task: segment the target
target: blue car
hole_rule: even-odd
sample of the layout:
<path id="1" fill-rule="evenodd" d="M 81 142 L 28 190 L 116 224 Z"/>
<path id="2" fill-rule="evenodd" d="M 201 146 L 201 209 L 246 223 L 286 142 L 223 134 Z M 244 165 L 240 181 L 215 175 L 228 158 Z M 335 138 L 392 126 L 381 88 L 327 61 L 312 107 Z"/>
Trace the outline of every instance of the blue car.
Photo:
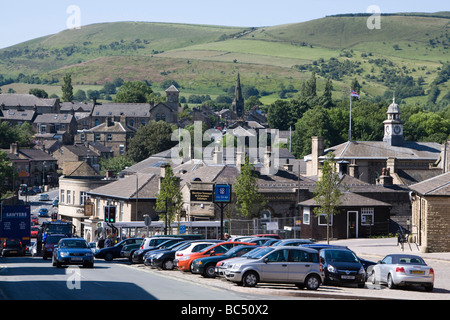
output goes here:
<path id="1" fill-rule="evenodd" d="M 62 238 L 58 243 L 57 247 L 53 251 L 52 262 L 53 266 L 60 267 L 64 265 L 83 265 L 84 267 L 93 268 L 94 266 L 94 255 L 88 244 L 85 239 L 79 238 Z"/>
<path id="2" fill-rule="evenodd" d="M 49 216 L 48 211 L 48 209 L 46 208 L 41 208 L 39 211 L 39 217 L 47 217 Z"/>

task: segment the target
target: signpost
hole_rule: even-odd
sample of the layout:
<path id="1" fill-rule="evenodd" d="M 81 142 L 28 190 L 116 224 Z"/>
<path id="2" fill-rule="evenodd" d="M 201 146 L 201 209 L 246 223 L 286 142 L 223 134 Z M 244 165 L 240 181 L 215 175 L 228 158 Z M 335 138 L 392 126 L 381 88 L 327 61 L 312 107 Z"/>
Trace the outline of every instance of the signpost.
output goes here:
<path id="1" fill-rule="evenodd" d="M 219 207 L 221 211 L 220 224 L 220 239 L 224 240 L 223 233 L 223 221 L 224 209 L 230 202 L 231 204 L 231 199 L 232 189 L 230 184 L 214 184 L 214 193 L 213 191 L 214 197 L 213 202 Z"/>

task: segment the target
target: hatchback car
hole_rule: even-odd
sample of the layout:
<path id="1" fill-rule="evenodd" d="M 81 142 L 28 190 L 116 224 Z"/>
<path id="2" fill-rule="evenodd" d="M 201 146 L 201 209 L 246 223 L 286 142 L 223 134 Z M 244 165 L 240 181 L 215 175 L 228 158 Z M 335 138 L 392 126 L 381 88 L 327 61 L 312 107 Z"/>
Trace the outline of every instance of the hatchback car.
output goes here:
<path id="1" fill-rule="evenodd" d="M 204 277 L 208 278 L 212 278 L 216 276 L 215 271 L 216 264 L 220 261 L 231 258 L 240 257 L 245 254 L 259 247 L 260 246 L 256 246 L 245 245 L 243 246 L 238 246 L 231 249 L 224 254 L 220 256 L 212 256 L 196 259 L 192 261 L 191 268 L 191 272 L 195 274 L 200 274 Z"/>
<path id="2" fill-rule="evenodd" d="M 319 254 L 317 250 L 307 248 L 287 247 L 266 247 L 257 251 L 257 254 L 252 255 L 245 260 L 241 259 L 237 260 L 226 273 L 225 277 L 229 280 L 245 286 L 252 287 L 256 286 L 259 282 L 280 283 L 292 283 L 301 288 L 305 287 L 309 290 L 317 290 L 324 279 L 324 274 L 319 259 Z"/>
<path id="3" fill-rule="evenodd" d="M 371 275 L 373 284 L 380 283 L 386 283 L 389 288 L 394 290 L 397 286 L 416 285 L 423 286 L 427 292 L 431 292 L 434 287 L 434 270 L 430 266 L 429 267 L 421 257 L 415 255 L 397 254 L 393 254 L 387 256 L 372 267 Z"/>
<path id="4" fill-rule="evenodd" d="M 143 239 L 144 238 L 130 238 L 123 240 L 111 247 L 106 247 L 99 250 L 95 253 L 95 258 L 99 259 L 103 259 L 107 261 L 111 261 L 116 258 L 121 258 L 121 251 L 123 247 L 123 246 L 131 244 L 141 243 Z"/>
<path id="5" fill-rule="evenodd" d="M 11 255 L 21 256 L 25 254 L 25 253 L 24 249 L 20 240 L 16 239 L 7 239 L 2 242 L 1 252 L 2 256 L 13 256 Z"/>
<path id="6" fill-rule="evenodd" d="M 356 283 L 361 288 L 365 287 L 366 275 L 364 267 L 356 255 L 351 250 L 345 249 L 332 248 L 330 249 L 324 249 L 320 250 L 320 256 L 325 275 L 325 283 L 334 283 L 338 284 L 343 283 Z"/>
<path id="7" fill-rule="evenodd" d="M 178 243 L 184 241 L 183 239 L 176 238 L 172 238 L 169 240 L 165 239 L 154 247 L 149 247 L 145 249 L 140 249 L 135 251 L 132 256 L 131 261 L 131 263 L 136 264 L 140 264 L 144 263 L 144 258 L 147 253 L 155 250 L 168 248 L 169 247 L 176 243 Z"/>
<path id="8" fill-rule="evenodd" d="M 41 208 L 39 211 L 38 215 L 40 216 L 38 217 L 47 217 L 49 216 L 49 212 L 47 208 Z"/>
<path id="9" fill-rule="evenodd" d="M 57 246 L 60 239 L 67 238 L 67 235 L 63 234 L 52 234 L 47 236 L 43 245 L 42 250 L 42 254 L 43 260 L 45 260 L 53 256 L 53 252 L 54 250 Z"/>
<path id="10" fill-rule="evenodd" d="M 52 265 L 58 267 L 65 265 L 82 265 L 85 267 L 94 268 L 94 256 L 92 251 L 85 239 L 79 238 L 62 238 L 59 242 L 56 248 L 54 249 L 52 259 Z"/>
<path id="11" fill-rule="evenodd" d="M 50 201 L 49 195 L 47 194 L 40 194 L 39 199 L 39 201 Z"/>

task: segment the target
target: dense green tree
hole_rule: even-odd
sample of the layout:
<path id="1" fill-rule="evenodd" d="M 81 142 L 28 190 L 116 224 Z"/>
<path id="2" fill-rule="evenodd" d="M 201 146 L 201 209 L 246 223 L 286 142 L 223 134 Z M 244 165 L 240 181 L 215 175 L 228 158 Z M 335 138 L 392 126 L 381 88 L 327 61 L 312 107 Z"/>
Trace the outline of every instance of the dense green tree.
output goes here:
<path id="1" fill-rule="evenodd" d="M 327 242 L 329 245 L 330 235 L 330 217 L 339 213 L 339 207 L 342 202 L 342 193 L 339 187 L 340 183 L 340 179 L 336 169 L 336 165 L 333 153 L 329 152 L 326 157 L 321 170 L 322 174 L 316 184 L 316 188 L 314 191 L 314 200 L 317 206 L 314 209 L 315 216 L 324 215 L 326 216 L 327 224 Z"/>
<path id="2" fill-rule="evenodd" d="M 267 117 L 268 123 L 271 128 L 282 130 L 288 130 L 290 122 L 290 102 L 286 100 L 278 100 L 270 105 L 268 110 Z"/>
<path id="3" fill-rule="evenodd" d="M 66 102 L 72 102 L 73 100 L 73 89 L 71 75 L 70 73 L 66 73 L 66 74 L 63 79 L 62 91 L 63 93 L 62 100 Z"/>
<path id="4" fill-rule="evenodd" d="M 156 122 L 151 120 L 147 125 L 141 126 L 135 135 L 130 141 L 130 142 L 127 154 L 134 162 L 139 162 L 154 154 L 158 153 L 171 148 L 178 143 L 175 141 L 171 141 L 172 132 L 177 129 L 176 128 L 163 121 Z"/>
<path id="5" fill-rule="evenodd" d="M 179 178 L 175 176 L 172 169 L 170 165 L 166 165 L 165 171 L 165 175 L 161 182 L 161 187 L 156 200 L 156 206 L 155 208 L 157 212 L 162 212 L 159 216 L 160 220 L 167 222 L 166 226 L 170 228 L 171 224 L 180 213 L 183 206 L 183 199 L 182 194 L 180 188 Z M 165 234 L 167 234 L 167 228 L 165 228 Z"/>
<path id="6" fill-rule="evenodd" d="M 83 90 L 80 89 L 76 91 L 73 97 L 74 100 L 76 101 L 83 102 L 81 101 L 86 101 L 87 99 L 86 92 Z"/>
<path id="7" fill-rule="evenodd" d="M 45 90 L 37 88 L 32 88 L 29 90 L 29 94 L 33 95 L 39 98 L 48 98 L 48 94 Z"/>
<path id="8" fill-rule="evenodd" d="M 123 170 L 127 167 L 134 165 L 134 163 L 129 157 L 124 155 L 120 155 L 113 158 L 105 159 L 101 159 L 100 163 L 101 169 L 101 175 L 105 175 L 107 171 L 112 171 L 114 175 L 115 175 Z"/>
<path id="9" fill-rule="evenodd" d="M 118 91 L 114 100 L 115 102 L 126 103 L 143 103 L 148 102 L 147 96 L 153 92 L 151 88 L 143 81 L 125 81 Z"/>
<path id="10" fill-rule="evenodd" d="M 15 174 L 13 167 L 5 152 L 1 151 L 0 152 L 0 181 L 3 183 L 0 183 L 0 200 L 4 194 L 11 188 L 13 179 L 13 175 Z"/>
<path id="11" fill-rule="evenodd" d="M 257 177 L 254 171 L 254 167 L 249 161 L 248 157 L 246 154 L 244 164 L 242 165 L 240 174 L 237 178 L 233 186 L 233 189 L 236 196 L 236 209 L 242 216 L 247 218 L 251 218 L 254 213 L 258 211 L 266 205 L 266 201 L 264 200 L 264 196 L 259 192 L 257 184 Z"/>

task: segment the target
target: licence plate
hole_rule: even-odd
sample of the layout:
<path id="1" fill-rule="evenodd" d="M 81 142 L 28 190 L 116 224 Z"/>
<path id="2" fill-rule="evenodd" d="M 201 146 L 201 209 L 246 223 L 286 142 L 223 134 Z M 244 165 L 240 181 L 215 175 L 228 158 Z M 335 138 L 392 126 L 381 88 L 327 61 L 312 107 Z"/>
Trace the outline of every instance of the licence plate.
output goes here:
<path id="1" fill-rule="evenodd" d="M 341 279 L 351 280 L 355 279 L 355 276 L 341 275 Z"/>
<path id="2" fill-rule="evenodd" d="M 413 271 L 412 269 L 411 274 L 423 275 L 426 273 L 424 271 L 414 270 Z"/>
<path id="3" fill-rule="evenodd" d="M 17 253 L 17 251 L 10 251 L 10 253 Z"/>
<path id="4" fill-rule="evenodd" d="M 81 257 L 74 257 L 70 259 L 73 261 L 81 261 L 84 259 Z"/>

